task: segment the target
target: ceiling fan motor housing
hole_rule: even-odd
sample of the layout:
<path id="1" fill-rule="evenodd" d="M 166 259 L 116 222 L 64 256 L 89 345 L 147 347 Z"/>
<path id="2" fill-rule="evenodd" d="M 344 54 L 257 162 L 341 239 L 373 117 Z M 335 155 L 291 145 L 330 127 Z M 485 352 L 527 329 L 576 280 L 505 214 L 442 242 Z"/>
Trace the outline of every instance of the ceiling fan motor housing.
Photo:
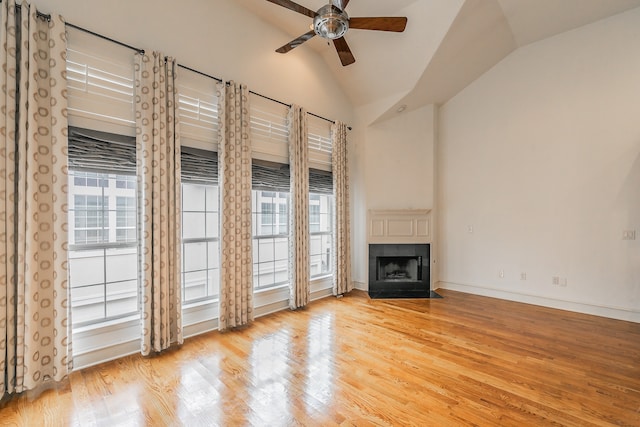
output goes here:
<path id="1" fill-rule="evenodd" d="M 316 34 L 321 37 L 327 39 L 337 39 L 343 37 L 349 28 L 349 18 L 346 12 L 341 11 L 330 4 L 328 4 L 319 9 L 314 19 L 313 27 Z"/>

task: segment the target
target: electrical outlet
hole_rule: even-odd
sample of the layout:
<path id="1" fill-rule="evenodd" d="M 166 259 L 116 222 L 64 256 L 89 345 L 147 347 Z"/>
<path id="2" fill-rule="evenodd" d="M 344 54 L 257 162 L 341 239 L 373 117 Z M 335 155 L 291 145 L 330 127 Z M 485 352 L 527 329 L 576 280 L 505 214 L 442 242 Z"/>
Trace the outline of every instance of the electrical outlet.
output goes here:
<path id="1" fill-rule="evenodd" d="M 499 276 L 500 278 L 504 278 L 504 270 L 500 270 L 499 272 Z"/>
<path id="2" fill-rule="evenodd" d="M 553 276 L 552 279 L 552 284 L 555 285 L 560 285 L 560 277 L 556 276 Z"/>
<path id="3" fill-rule="evenodd" d="M 622 239 L 625 240 L 634 240 L 636 239 L 636 235 L 635 230 L 624 230 L 623 233 Z"/>
<path id="4" fill-rule="evenodd" d="M 521 280 L 524 280 L 522 281 L 526 280 L 527 276 L 525 272 L 522 272 L 521 275 Z"/>
<path id="5" fill-rule="evenodd" d="M 467 228 L 467 232 L 471 234 L 473 233 L 473 226 L 471 225 L 470 224 Z"/>

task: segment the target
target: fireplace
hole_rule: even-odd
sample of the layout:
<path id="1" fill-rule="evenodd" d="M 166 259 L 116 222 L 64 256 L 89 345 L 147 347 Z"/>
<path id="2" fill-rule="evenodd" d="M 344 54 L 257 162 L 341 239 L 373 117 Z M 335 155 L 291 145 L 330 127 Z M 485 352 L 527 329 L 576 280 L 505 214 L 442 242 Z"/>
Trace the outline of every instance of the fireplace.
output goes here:
<path id="1" fill-rule="evenodd" d="M 371 298 L 429 298 L 431 294 L 430 289 L 430 274 L 429 270 L 430 244 L 369 244 L 369 294 Z"/>

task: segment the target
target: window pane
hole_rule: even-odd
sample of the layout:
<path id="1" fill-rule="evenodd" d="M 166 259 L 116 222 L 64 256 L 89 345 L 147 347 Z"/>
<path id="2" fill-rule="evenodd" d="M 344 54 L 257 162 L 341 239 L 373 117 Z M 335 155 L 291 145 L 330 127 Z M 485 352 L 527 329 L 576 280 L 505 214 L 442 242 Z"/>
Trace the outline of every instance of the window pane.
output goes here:
<path id="1" fill-rule="evenodd" d="M 183 234 L 183 238 L 186 239 L 200 238 L 205 237 L 206 217 L 204 212 L 189 212 L 183 211 L 183 220 L 182 224 Z"/>
<path id="2" fill-rule="evenodd" d="M 261 263 L 272 261 L 274 260 L 274 239 L 261 239 L 257 242 L 258 246 L 258 256 Z"/>
<path id="3" fill-rule="evenodd" d="M 110 248 L 105 250 L 106 255 L 105 258 L 106 266 L 107 282 L 115 282 L 131 280 L 136 280 L 138 275 L 137 268 L 137 250 L 134 246 L 127 248 Z"/>
<path id="4" fill-rule="evenodd" d="M 189 301 L 201 299 L 207 296 L 207 271 L 200 271 L 196 272 L 184 272 L 184 300 Z"/>
<path id="5" fill-rule="evenodd" d="M 208 212 L 204 215 L 206 215 L 206 238 L 219 238 L 219 214 L 216 212 Z"/>
<path id="6" fill-rule="evenodd" d="M 267 288 L 273 286 L 275 282 L 274 278 L 274 274 L 273 272 L 274 270 L 272 262 L 267 264 L 260 265 L 259 274 L 259 288 L 262 289 Z"/>
<path id="7" fill-rule="evenodd" d="M 219 193 L 218 186 L 206 186 L 206 205 L 205 207 L 208 212 L 219 212 Z"/>
<path id="8" fill-rule="evenodd" d="M 137 279 L 126 281 L 107 284 L 107 294 L 106 313 L 107 317 L 115 317 L 129 314 L 137 311 L 138 300 L 137 297 L 138 293 L 137 284 Z"/>
<path id="9" fill-rule="evenodd" d="M 206 190 L 204 185 L 184 184 L 182 187 L 182 196 L 183 210 L 186 212 L 192 211 L 201 212 L 205 210 L 205 198 Z"/>
<path id="10" fill-rule="evenodd" d="M 104 285 L 93 285 L 95 286 L 77 287 L 71 287 L 71 302 L 73 313 L 73 320 L 74 324 L 101 320 L 104 316 L 105 307 L 104 298 Z"/>
<path id="11" fill-rule="evenodd" d="M 70 271 L 71 287 L 77 287 L 104 282 L 105 259 L 103 250 L 95 250 L 91 251 L 81 251 L 83 252 L 71 251 L 69 254 L 69 267 Z"/>
<path id="12" fill-rule="evenodd" d="M 199 242 L 197 243 L 188 243 L 183 245 L 184 272 L 189 272 L 199 270 L 207 270 L 207 246 L 206 242 Z"/>

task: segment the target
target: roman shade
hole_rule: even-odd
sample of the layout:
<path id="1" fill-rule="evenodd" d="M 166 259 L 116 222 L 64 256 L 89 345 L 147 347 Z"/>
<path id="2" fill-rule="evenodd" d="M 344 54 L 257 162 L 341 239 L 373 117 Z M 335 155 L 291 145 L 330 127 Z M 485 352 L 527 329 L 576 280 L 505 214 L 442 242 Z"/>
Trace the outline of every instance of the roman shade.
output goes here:
<path id="1" fill-rule="evenodd" d="M 135 137 L 104 132 L 70 126 L 68 139 L 69 161 L 69 169 L 93 172 L 101 172 L 108 171 L 121 174 L 136 175 L 136 154 Z"/>

